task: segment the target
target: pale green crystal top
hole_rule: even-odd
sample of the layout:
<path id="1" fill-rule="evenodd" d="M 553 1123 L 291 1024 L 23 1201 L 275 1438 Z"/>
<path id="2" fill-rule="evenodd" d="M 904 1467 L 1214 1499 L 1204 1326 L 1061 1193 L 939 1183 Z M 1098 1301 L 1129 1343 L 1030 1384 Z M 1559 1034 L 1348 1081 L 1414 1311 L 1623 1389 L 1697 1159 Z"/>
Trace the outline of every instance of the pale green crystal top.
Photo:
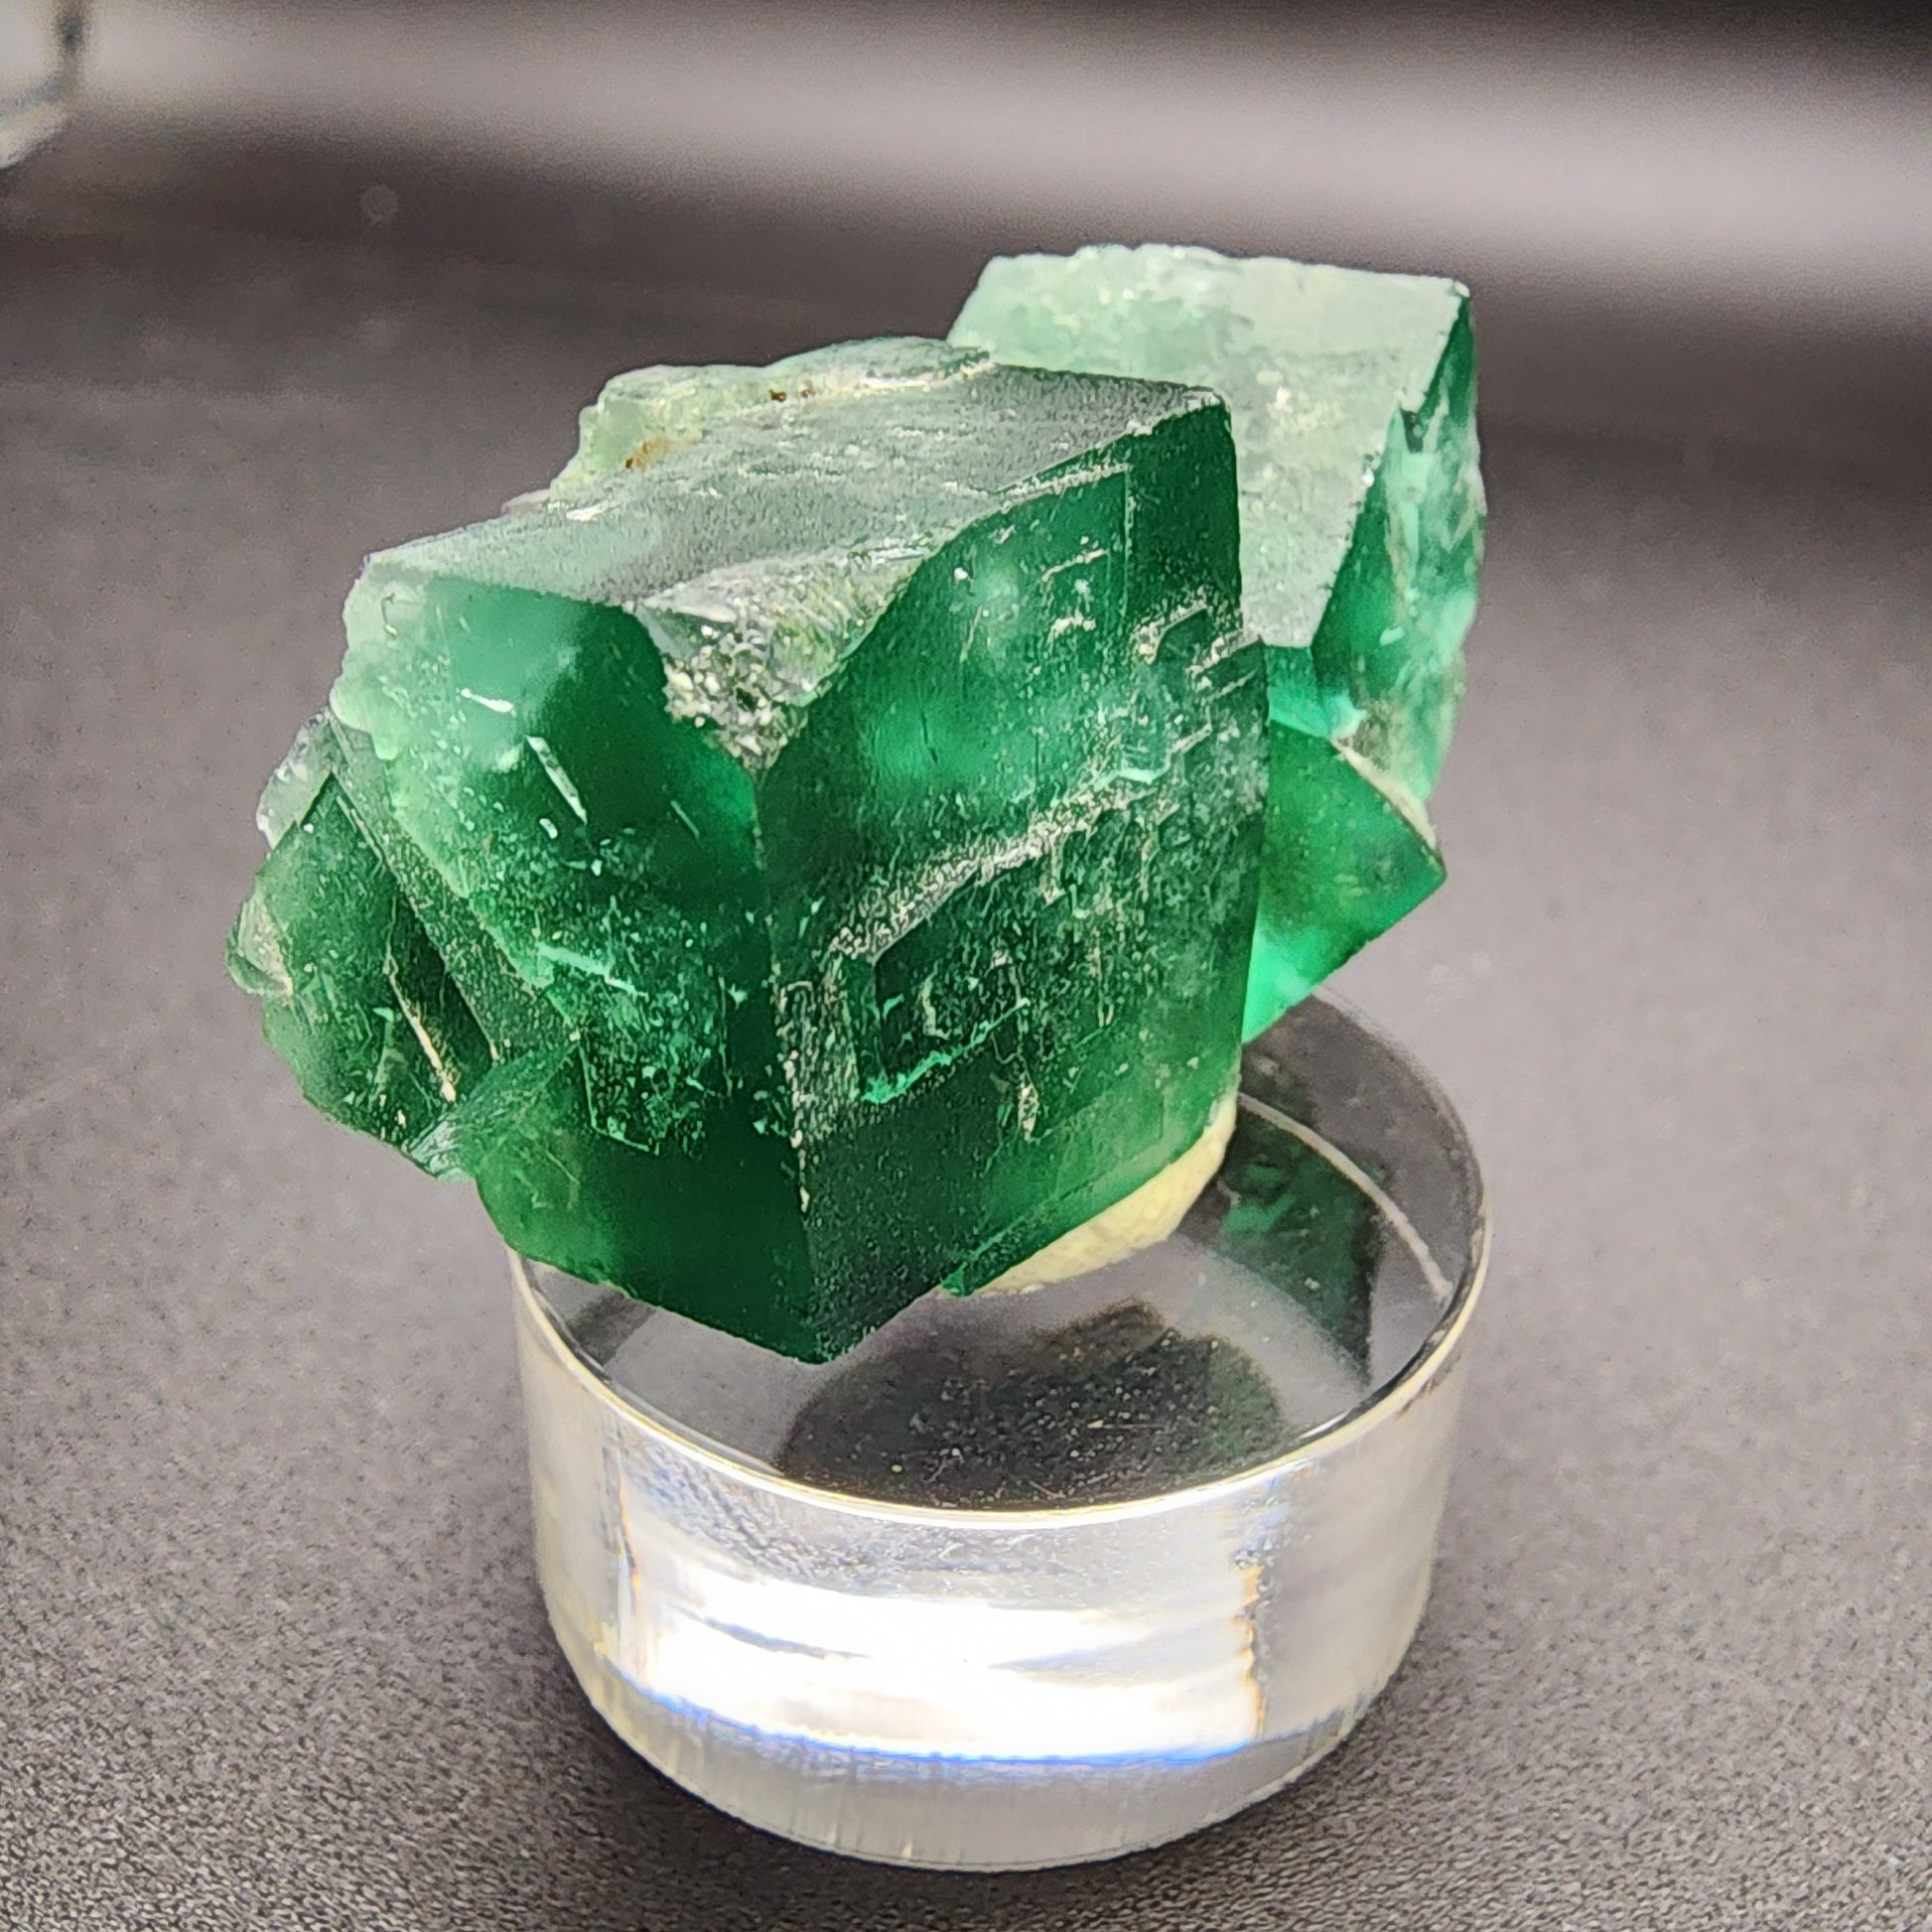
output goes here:
<path id="1" fill-rule="evenodd" d="M 995 348 L 1002 360 L 1042 367 L 1077 367 L 1200 384 L 1224 397 L 1235 436 L 1243 517 L 1243 572 L 1249 621 L 1278 646 L 1311 643 L 1351 535 L 1361 496 L 1382 457 L 1394 413 L 1423 411 L 1449 335 L 1464 310 L 1467 293 L 1449 281 L 1273 259 L 1236 259 L 1200 248 L 1100 246 L 1079 251 L 1077 278 L 1064 257 L 1011 257 L 991 261 L 953 328 L 955 342 Z"/>
<path id="2" fill-rule="evenodd" d="M 951 331 L 954 342 L 990 349 L 1006 362 L 1199 383 L 1222 395 L 1231 412 L 1241 496 L 1244 597 L 1249 620 L 1267 643 L 1288 649 L 1327 644 L 1307 667 L 1336 736 L 1354 736 L 1367 713 L 1372 722 L 1359 752 L 1419 801 L 1433 788 L 1461 690 L 1458 645 L 1473 610 L 1482 503 L 1473 433 L 1473 392 L 1466 290 L 1451 281 L 1264 258 L 1234 259 L 1201 248 L 1094 246 L 1067 257 L 1024 256 L 991 261 Z M 1384 554 L 1359 559 L 1381 607 L 1353 623 L 1354 636 L 1333 637 L 1352 589 L 1345 568 L 1365 541 Z"/>
<path id="3" fill-rule="evenodd" d="M 992 261 L 954 326 L 953 339 L 1015 362 L 1206 384 L 1229 402 L 1239 472 L 1245 612 L 1267 645 L 1274 748 L 1259 916 L 1244 1027 L 1252 1035 L 1441 883 L 1442 863 L 1424 806 L 1440 769 L 1463 687 L 1461 640 L 1473 615 L 1484 509 L 1474 430 L 1474 369 L 1466 291 L 1453 282 L 1269 259 L 1234 260 L 1199 248 L 1094 246 L 1067 257 L 1030 256 Z"/>

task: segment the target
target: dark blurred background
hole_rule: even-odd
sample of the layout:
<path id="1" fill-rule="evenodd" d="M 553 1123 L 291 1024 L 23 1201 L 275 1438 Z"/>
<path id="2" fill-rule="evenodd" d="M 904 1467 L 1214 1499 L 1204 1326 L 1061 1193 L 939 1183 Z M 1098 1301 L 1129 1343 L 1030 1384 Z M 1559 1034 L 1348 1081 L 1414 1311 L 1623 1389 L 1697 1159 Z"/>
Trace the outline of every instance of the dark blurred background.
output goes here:
<path id="1" fill-rule="evenodd" d="M 530 265 L 626 286 L 736 298 L 854 330 L 938 330 L 988 252 L 1111 237 L 1169 238 L 1461 275 L 1482 297 L 1490 409 L 1564 424 L 1810 451 L 1839 462 L 1913 462 L 1932 413 L 1921 355 L 1932 299 L 1932 46 L 1923 8 L 1631 4 L 1583 7 L 1072 4 L 1034 0 L 598 4 L 569 0 L 397 5 L 259 0 L 113 0 L 95 10 L 78 125 L 10 191 L 10 213 L 210 225 L 483 264 Z M 1862 350 L 1841 367 L 1817 351 L 1848 339 Z"/>
<path id="2" fill-rule="evenodd" d="M 1923 1927 L 1932 1895 L 1932 40 L 1916 7 L 1509 6 L 288 4 L 122 0 L 94 9 L 71 124 L 0 180 L 0 1926 L 1066 1929 Z M 703 1809 L 634 1761 L 588 1711 L 547 1632 L 534 1583 L 501 1259 L 477 1204 L 311 1115 L 220 970 L 221 940 L 258 856 L 252 799 L 341 655 L 340 601 L 365 550 L 483 513 L 554 472 L 602 379 L 645 360 L 761 360 L 843 335 L 942 330 L 992 250 L 1145 236 L 1459 274 L 1475 288 L 1492 536 L 1462 730 L 1437 802 L 1450 885 L 1342 974 L 1342 989 L 1419 1049 L 1466 1113 L 1494 1188 L 1499 1230 L 1433 1601 L 1411 1659 L 1355 1738 L 1300 1788 L 1196 1840 L 1104 1868 L 979 1880 L 870 1870 L 768 1841 Z M 0 0 L 7 31 L 56 12 Z"/>

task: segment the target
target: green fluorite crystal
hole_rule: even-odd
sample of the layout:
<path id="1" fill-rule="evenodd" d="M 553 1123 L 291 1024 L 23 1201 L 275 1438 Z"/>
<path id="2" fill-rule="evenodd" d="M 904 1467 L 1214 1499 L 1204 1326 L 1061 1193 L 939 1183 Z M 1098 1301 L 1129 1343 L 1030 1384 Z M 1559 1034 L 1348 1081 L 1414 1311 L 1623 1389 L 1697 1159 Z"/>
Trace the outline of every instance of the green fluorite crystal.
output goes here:
<path id="1" fill-rule="evenodd" d="M 1483 511 L 1473 418 L 1473 356 L 1465 291 L 1451 282 L 1272 260 L 1232 260 L 1202 249 L 1093 247 L 1069 257 L 1025 256 L 991 262 L 953 329 L 953 339 L 1015 363 L 1203 384 L 1227 399 L 1238 455 L 1246 615 L 1270 649 L 1271 767 L 1261 897 L 1243 1031 L 1251 1036 L 1441 883 L 1443 864 L 1423 806 L 1437 778 L 1462 687 L 1461 641 L 1474 610 Z"/>
<path id="2" fill-rule="evenodd" d="M 1242 623 L 1233 449 L 1223 404 L 1199 389 L 998 366 L 978 351 L 888 342 L 829 350 L 762 369 L 650 370 L 617 380 L 585 417 L 580 452 L 551 490 L 489 522 L 374 556 L 348 600 L 346 657 L 326 713 L 305 733 L 262 800 L 270 853 L 232 941 L 234 972 L 263 1002 L 267 1033 L 324 1112 L 395 1144 L 433 1173 L 473 1174 L 496 1223 L 519 1250 L 802 1357 L 833 1355 L 934 1284 L 970 1291 L 1142 1184 L 1194 1142 L 1235 1077 L 1268 769 L 1266 675 Z"/>
<path id="3" fill-rule="evenodd" d="M 645 369 L 616 378 L 583 417 L 578 452 L 552 485 L 487 522 L 377 554 L 350 593 L 343 673 L 262 796 L 268 856 L 234 929 L 230 963 L 312 1102 L 443 1175 L 471 1175 L 504 1236 L 522 1252 L 803 1358 L 831 1357 L 930 1288 L 977 1289 L 1160 1175 L 1224 1113 L 1242 1041 L 1434 888 L 1442 868 L 1424 811 L 1456 704 L 1480 537 L 1466 303 L 1453 285 L 1173 250 L 1106 250 L 992 264 L 949 343 L 849 344 L 771 365 Z"/>

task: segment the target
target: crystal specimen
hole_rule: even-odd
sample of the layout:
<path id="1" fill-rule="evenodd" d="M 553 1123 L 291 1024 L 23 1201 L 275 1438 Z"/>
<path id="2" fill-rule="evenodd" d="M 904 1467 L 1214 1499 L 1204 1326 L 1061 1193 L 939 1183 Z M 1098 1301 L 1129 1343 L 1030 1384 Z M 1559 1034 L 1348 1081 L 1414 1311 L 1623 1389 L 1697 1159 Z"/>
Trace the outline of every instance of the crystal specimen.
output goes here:
<path id="1" fill-rule="evenodd" d="M 1441 856 L 1423 808 L 1441 764 L 1462 686 L 1461 640 L 1473 613 L 1483 520 L 1473 416 L 1473 355 L 1465 290 L 1451 282 L 1264 259 L 1233 260 L 1202 249 L 1092 247 L 1065 258 L 1031 256 L 992 261 L 954 326 L 953 341 L 988 349 L 1004 362 L 1204 384 L 1227 399 L 1238 455 L 1246 615 L 1269 647 L 1271 764 L 1261 898 L 1243 1032 L 1251 1037 L 1365 942 L 1411 909 L 1442 880 Z"/>
<path id="2" fill-rule="evenodd" d="M 1163 383 L 1006 367 L 964 347 L 904 342 L 848 345 L 759 369 L 648 370 L 617 380 L 585 415 L 579 452 L 551 489 L 488 522 L 371 558 L 347 603 L 348 651 L 329 704 L 268 786 L 260 818 L 272 846 L 230 947 L 235 975 L 263 1000 L 265 1029 L 323 1111 L 391 1142 L 433 1173 L 471 1174 L 503 1234 L 521 1251 L 803 1358 L 830 1357 L 931 1287 L 978 1288 L 1142 1186 L 1202 1137 L 1235 1078 L 1269 768 L 1269 677 L 1242 621 L 1233 442 L 1217 397 Z"/>

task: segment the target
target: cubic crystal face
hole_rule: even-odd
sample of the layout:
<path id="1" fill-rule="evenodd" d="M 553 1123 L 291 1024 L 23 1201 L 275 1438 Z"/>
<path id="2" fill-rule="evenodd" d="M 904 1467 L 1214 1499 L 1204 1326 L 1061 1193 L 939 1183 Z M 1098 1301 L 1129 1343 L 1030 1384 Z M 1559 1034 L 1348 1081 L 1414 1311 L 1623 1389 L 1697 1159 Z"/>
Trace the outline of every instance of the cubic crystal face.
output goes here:
<path id="1" fill-rule="evenodd" d="M 1465 289 L 1447 281 L 1280 261 L 1229 259 L 1200 248 L 1091 247 L 1068 257 L 1026 256 L 991 262 L 951 334 L 1012 363 L 1204 384 L 1228 400 L 1239 467 L 1247 618 L 1270 647 L 1271 770 L 1261 900 L 1243 1030 L 1251 1037 L 1441 883 L 1443 865 L 1424 807 L 1439 772 L 1462 689 L 1461 642 L 1474 611 L 1484 507 L 1475 442 L 1473 352 Z"/>
<path id="2" fill-rule="evenodd" d="M 302 737 L 262 800 L 271 851 L 232 939 L 232 964 L 314 1103 L 444 1174 L 468 1173 L 517 1249 L 801 1357 L 830 1357 L 930 1287 L 976 1288 L 1143 1183 L 1194 1142 L 1235 1079 L 1270 763 L 1267 665 L 1243 626 L 1233 443 L 1217 397 L 1169 384 L 1003 366 L 966 347 L 902 342 L 850 345 L 759 369 L 647 370 L 617 380 L 585 415 L 579 453 L 548 492 L 486 523 L 378 554 L 348 599 L 348 650 L 327 711 Z"/>

